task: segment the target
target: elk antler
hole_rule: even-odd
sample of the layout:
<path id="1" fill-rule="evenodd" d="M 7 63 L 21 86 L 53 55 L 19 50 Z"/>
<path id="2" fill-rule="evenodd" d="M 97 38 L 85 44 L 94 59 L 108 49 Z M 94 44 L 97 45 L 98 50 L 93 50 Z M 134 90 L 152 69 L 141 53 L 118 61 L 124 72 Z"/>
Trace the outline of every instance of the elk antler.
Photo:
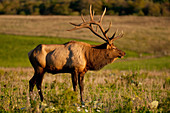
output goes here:
<path id="1" fill-rule="evenodd" d="M 111 36 L 113 37 L 109 38 L 111 41 L 112 42 L 115 40 L 120 38 L 123 37 L 124 34 L 123 31 L 117 36 L 115 38 L 115 36 L 118 31 L 118 30 Z"/>
<path id="2" fill-rule="evenodd" d="M 110 39 L 107 35 L 108 30 L 109 32 L 111 25 L 112 27 L 112 25 L 111 21 L 107 30 L 104 30 L 102 26 L 102 21 L 104 16 L 106 12 L 106 7 L 104 10 L 102 15 L 101 16 L 99 21 L 98 22 L 94 21 L 94 10 L 92 13 L 92 7 L 90 4 L 90 21 L 86 22 L 86 21 L 83 16 L 82 14 L 81 17 L 81 18 L 83 22 L 79 24 L 71 23 L 71 22 L 69 23 L 75 26 L 73 29 L 67 31 L 71 31 L 76 30 L 82 28 L 89 28 L 94 34 L 108 43 L 111 44 L 114 40 L 123 36 L 123 33 L 118 36 L 115 37 L 116 31 Z M 96 28 L 96 31 L 94 30 L 92 25 L 96 25 L 98 29 L 98 27 L 99 27 L 103 35 L 102 37 L 97 31 L 98 31 Z"/>

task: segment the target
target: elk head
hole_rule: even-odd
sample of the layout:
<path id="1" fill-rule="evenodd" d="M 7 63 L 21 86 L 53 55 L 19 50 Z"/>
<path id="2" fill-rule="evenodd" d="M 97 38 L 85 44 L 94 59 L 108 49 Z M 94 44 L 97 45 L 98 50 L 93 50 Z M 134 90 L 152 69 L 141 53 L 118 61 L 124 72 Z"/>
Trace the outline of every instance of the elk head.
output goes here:
<path id="1" fill-rule="evenodd" d="M 122 51 L 118 49 L 117 48 L 113 43 L 115 39 L 116 40 L 122 37 L 123 37 L 124 33 L 123 35 L 123 32 L 116 36 L 117 31 L 113 33 L 114 34 L 110 37 L 107 36 L 107 34 L 110 29 L 112 25 L 111 21 L 109 25 L 109 26 L 105 31 L 102 25 L 102 21 L 104 16 L 106 12 L 106 7 L 103 12 L 103 13 L 100 18 L 99 21 L 96 22 L 94 19 L 94 11 L 92 11 L 92 7 L 90 4 L 90 21 L 86 21 L 83 16 L 82 14 L 81 17 L 81 18 L 83 22 L 79 24 L 77 24 L 70 22 L 71 25 L 76 26 L 72 29 L 71 29 L 67 31 L 71 31 L 83 28 L 87 28 L 91 30 L 92 32 L 93 33 L 100 38 L 105 41 L 107 45 L 106 48 L 107 49 L 111 49 L 120 55 L 117 56 L 120 58 L 124 56 L 125 54 L 126 53 Z M 98 32 L 98 28 L 99 28 L 101 32 L 103 35 L 102 37 Z M 94 30 L 94 25 L 96 28 L 96 30 Z"/>

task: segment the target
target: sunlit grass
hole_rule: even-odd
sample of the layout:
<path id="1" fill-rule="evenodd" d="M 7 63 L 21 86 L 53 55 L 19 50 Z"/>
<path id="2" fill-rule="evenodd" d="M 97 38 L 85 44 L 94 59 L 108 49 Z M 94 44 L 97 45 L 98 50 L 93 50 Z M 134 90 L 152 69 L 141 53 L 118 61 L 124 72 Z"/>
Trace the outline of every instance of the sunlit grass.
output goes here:
<path id="1" fill-rule="evenodd" d="M 117 60 L 117 62 L 115 62 L 106 66 L 104 69 L 112 69 L 127 70 L 142 70 L 140 69 L 145 70 L 159 70 L 159 71 L 161 70 L 165 70 L 170 69 L 170 56 L 164 56 L 166 57 L 150 58 L 143 59 L 141 58 L 142 59 L 126 60 L 126 59 L 122 61 Z"/>
<path id="2" fill-rule="evenodd" d="M 85 88 L 84 92 L 85 106 L 81 106 L 79 92 L 75 93 L 72 89 L 71 76 L 68 74 L 61 74 L 53 76 L 50 74 L 46 74 L 42 86 L 43 92 L 45 100 L 41 104 L 39 97 L 36 87 L 34 90 L 34 99 L 30 104 L 29 97 L 28 84 L 29 80 L 33 75 L 33 70 L 23 70 L 18 69 L 11 71 L 12 70 L 1 69 L 0 72 L 0 101 L 0 112 L 75 112 L 79 111 L 84 112 L 86 111 L 91 112 L 149 112 L 168 112 L 170 103 L 169 102 L 169 92 L 170 88 L 169 77 L 169 72 L 161 72 L 155 71 L 151 72 L 145 71 L 113 71 L 109 70 L 94 72 L 88 72 L 85 76 Z M 158 102 L 158 105 L 155 105 L 155 109 L 152 102 Z"/>

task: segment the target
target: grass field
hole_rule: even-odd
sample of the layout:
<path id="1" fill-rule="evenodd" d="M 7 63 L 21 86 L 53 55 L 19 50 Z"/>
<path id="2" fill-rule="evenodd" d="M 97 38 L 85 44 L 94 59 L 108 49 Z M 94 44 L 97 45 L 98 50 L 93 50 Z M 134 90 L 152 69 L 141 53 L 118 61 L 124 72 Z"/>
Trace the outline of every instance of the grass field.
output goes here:
<path id="1" fill-rule="evenodd" d="M 69 74 L 62 74 L 56 75 L 46 74 L 43 83 L 43 91 L 45 99 L 44 103 L 40 103 L 39 96 L 35 87 L 35 97 L 31 104 L 29 100 L 28 83 L 29 79 L 33 76 L 33 70 L 28 60 L 27 53 L 38 45 L 41 44 L 62 44 L 71 40 L 74 40 L 86 42 L 90 44 L 99 44 L 103 43 L 101 40 L 95 37 L 87 30 L 83 30 L 72 32 L 67 32 L 66 30 L 72 27 L 67 23 L 70 22 L 80 23 L 80 17 L 74 16 L 0 16 L 0 85 L 0 112 L 79 112 L 103 112 L 170 112 L 169 106 L 170 106 L 170 53 L 170 17 L 140 17 L 126 16 L 118 17 L 106 16 L 104 19 L 104 23 L 108 24 L 111 19 L 112 23 L 112 33 L 118 28 L 120 30 L 124 30 L 125 34 L 124 38 L 118 40 L 114 43 L 118 48 L 124 50 L 126 54 L 125 58 L 119 59 L 112 64 L 108 65 L 99 71 L 93 72 L 88 72 L 85 76 L 85 107 L 82 107 L 79 101 L 79 93 L 74 93 L 72 90 L 71 78 Z"/>
<path id="2" fill-rule="evenodd" d="M 43 85 L 43 91 L 45 99 L 43 103 L 41 103 L 36 89 L 35 87 L 34 100 L 31 105 L 29 99 L 28 84 L 29 80 L 33 74 L 33 69 L 0 69 L 0 95 L 0 112 L 79 112 L 127 112 L 169 112 L 170 110 L 169 105 L 170 107 L 170 78 L 167 72 L 159 72 L 155 71 L 151 72 L 145 71 L 126 71 L 106 70 L 95 72 L 88 72 L 85 76 L 85 90 L 84 88 L 85 107 L 82 107 L 79 99 L 80 97 L 78 92 L 76 93 L 72 91 L 71 76 L 67 74 L 61 74 L 54 76 L 50 74 L 46 74 L 44 78 Z"/>

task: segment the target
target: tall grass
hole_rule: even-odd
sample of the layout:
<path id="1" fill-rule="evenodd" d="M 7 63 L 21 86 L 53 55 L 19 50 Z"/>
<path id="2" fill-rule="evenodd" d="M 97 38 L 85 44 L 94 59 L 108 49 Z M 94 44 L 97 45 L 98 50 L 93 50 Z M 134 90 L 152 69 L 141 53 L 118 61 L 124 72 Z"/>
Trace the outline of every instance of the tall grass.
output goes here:
<path id="1" fill-rule="evenodd" d="M 72 91 L 71 76 L 68 74 L 61 74 L 54 76 L 50 74 L 45 75 L 42 87 L 45 99 L 43 103 L 40 102 L 39 96 L 35 87 L 34 92 L 34 100 L 30 102 L 29 98 L 28 85 L 29 80 L 33 74 L 33 70 L 18 70 L 16 69 L 12 71 L 11 70 L 1 69 L 0 72 L 0 106 L 0 112 L 79 112 L 77 111 L 84 112 L 131 112 L 170 112 L 169 106 L 170 106 L 169 100 L 170 80 L 168 72 L 161 72 L 155 71 L 151 72 L 145 71 L 109 71 L 109 70 L 94 72 L 88 72 L 85 76 L 85 88 L 84 90 L 85 106 L 81 106 L 79 93 L 76 93 Z M 152 102 L 157 102 L 158 104 L 154 106 Z"/>

